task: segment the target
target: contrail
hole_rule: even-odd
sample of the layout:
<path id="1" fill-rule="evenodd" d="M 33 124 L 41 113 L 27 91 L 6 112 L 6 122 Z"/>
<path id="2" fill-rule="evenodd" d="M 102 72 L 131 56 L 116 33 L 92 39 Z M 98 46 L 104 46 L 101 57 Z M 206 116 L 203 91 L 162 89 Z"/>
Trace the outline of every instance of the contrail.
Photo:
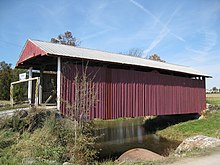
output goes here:
<path id="1" fill-rule="evenodd" d="M 147 54 L 148 53 L 154 48 L 162 41 L 165 36 L 167 36 L 167 35 L 170 31 L 171 30 L 167 27 L 168 25 L 172 20 L 175 15 L 179 9 L 179 7 L 175 9 L 175 10 L 169 18 L 169 20 L 165 23 L 167 24 L 163 24 L 163 28 L 157 36 L 146 50 L 144 50 L 144 54 Z"/>
<path id="2" fill-rule="evenodd" d="M 155 19 L 155 21 L 163 25 L 159 18 L 157 17 L 153 14 L 147 9 L 142 6 L 142 5 L 137 2 L 133 0 L 131 0 L 129 1 L 135 5 L 135 6 L 139 8 L 146 13 Z"/>
<path id="3" fill-rule="evenodd" d="M 82 38 L 81 40 L 84 41 L 82 40 L 87 40 L 98 36 L 108 32 L 114 30 L 114 28 L 109 28 L 95 33 L 93 33 Z"/>
<path id="4" fill-rule="evenodd" d="M 130 2 L 143 11 L 147 14 L 151 16 L 154 20 L 164 27 L 167 26 L 162 22 L 160 22 L 162 21 L 151 12 L 143 6 L 134 0 L 130 0 Z M 181 37 L 171 32 L 169 28 L 168 30 L 169 32 L 167 33 L 169 33 L 177 39 L 183 42 L 185 42 L 185 40 Z"/>

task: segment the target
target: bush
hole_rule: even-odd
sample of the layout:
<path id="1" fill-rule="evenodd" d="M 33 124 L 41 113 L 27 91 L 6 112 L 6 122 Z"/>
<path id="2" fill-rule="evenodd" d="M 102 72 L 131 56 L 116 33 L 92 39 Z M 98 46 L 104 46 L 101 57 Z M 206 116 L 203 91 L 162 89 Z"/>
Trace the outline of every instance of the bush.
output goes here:
<path id="1" fill-rule="evenodd" d="M 71 120 L 67 118 L 63 118 L 59 117 L 57 113 L 53 111 L 41 110 L 32 110 L 26 114 L 25 112 L 18 112 L 10 118 L 6 118 L 1 124 L 0 147 L 0 164 L 13 164 L 13 162 L 24 164 L 28 164 L 30 160 L 36 163 L 38 162 L 49 163 L 47 162 L 62 163 L 66 161 L 79 164 L 91 164 L 93 161 L 96 154 L 95 145 L 96 138 L 93 137 L 92 129 L 93 127 L 92 121 L 84 124 L 83 129 L 79 127 L 78 123 Z M 77 133 L 77 137 L 75 136 Z"/>

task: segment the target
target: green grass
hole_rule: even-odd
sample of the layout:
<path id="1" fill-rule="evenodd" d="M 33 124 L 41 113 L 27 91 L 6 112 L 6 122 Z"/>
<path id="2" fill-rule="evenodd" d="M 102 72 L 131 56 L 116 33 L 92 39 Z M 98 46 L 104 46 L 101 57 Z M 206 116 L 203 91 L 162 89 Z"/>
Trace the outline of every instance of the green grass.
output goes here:
<path id="1" fill-rule="evenodd" d="M 219 104 L 220 106 L 220 98 L 213 97 L 212 99 L 212 97 L 208 97 L 207 99 L 206 97 L 206 102 L 209 104 Z"/>
<path id="2" fill-rule="evenodd" d="M 188 137 L 196 135 L 203 135 L 207 136 L 220 138 L 220 111 L 216 111 L 211 113 L 209 112 L 205 118 L 197 120 L 190 121 L 178 124 L 167 128 L 163 130 L 157 132 L 157 134 L 168 139 L 173 140 L 181 141 Z"/>
<path id="3" fill-rule="evenodd" d="M 98 127 L 103 127 L 104 125 L 104 127 L 108 126 L 109 127 L 114 126 L 121 122 L 125 121 L 129 123 L 130 122 L 134 123 L 132 122 L 137 121 L 144 120 L 144 117 L 136 117 L 134 118 L 120 118 L 107 120 L 97 119 L 94 120 L 94 124 Z"/>
<path id="4" fill-rule="evenodd" d="M 30 106 L 27 104 L 17 104 L 12 107 L 10 104 L 10 101 L 6 100 L 0 100 L 0 111 L 9 110 L 21 108 L 25 108 Z"/>

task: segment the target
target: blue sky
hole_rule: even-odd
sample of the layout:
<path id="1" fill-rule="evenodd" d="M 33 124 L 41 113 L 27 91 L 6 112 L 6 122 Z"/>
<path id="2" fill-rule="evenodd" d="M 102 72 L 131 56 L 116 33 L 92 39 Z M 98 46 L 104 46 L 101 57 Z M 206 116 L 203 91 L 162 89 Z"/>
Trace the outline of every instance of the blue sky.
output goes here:
<path id="1" fill-rule="evenodd" d="M 50 41 L 50 38 L 54 37 L 66 31 L 70 31 L 78 38 L 82 41 L 81 47 L 85 47 L 113 52 L 126 52 L 130 49 L 137 48 L 144 50 L 145 57 L 156 53 L 163 59 L 170 63 L 190 66 L 213 76 L 213 78 L 207 80 L 207 87 L 211 87 L 216 86 L 220 88 L 220 40 L 219 36 L 220 32 L 220 0 L 214 0 L 145 0 L 64 0 L 60 1 L 52 0 L 37 0 L 33 1 L 27 0 L 0 0 L 0 61 L 4 60 L 14 66 L 25 43 L 28 38 L 42 40 Z"/>

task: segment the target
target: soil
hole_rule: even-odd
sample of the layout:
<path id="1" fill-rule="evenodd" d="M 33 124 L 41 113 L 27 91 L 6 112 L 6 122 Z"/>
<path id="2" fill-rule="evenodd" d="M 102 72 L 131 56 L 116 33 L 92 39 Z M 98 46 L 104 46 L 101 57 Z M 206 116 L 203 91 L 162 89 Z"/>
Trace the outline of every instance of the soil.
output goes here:
<path id="1" fill-rule="evenodd" d="M 209 155 L 204 156 L 200 157 L 186 158 L 184 158 L 177 162 L 170 164 L 166 164 L 169 165 L 219 165 L 220 163 L 220 151 L 215 151 L 217 152 L 212 153 Z"/>

